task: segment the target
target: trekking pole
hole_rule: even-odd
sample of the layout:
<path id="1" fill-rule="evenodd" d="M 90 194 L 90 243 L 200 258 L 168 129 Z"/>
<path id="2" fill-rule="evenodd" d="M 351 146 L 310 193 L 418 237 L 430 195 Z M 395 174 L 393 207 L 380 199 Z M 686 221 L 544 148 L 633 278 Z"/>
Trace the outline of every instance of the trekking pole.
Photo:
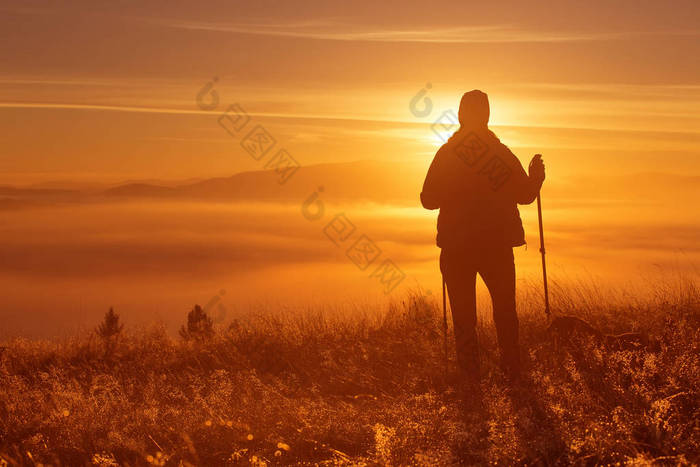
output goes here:
<path id="1" fill-rule="evenodd" d="M 548 286 L 546 269 L 545 252 L 543 229 L 542 213 L 541 206 L 541 196 L 539 191 L 537 197 L 537 205 L 539 225 L 540 248 L 543 276 L 544 289 L 545 311 L 548 321 L 550 318 L 550 311 L 548 293 Z"/>
<path id="2" fill-rule="evenodd" d="M 443 341 L 444 347 L 445 369 L 445 376 L 448 372 L 448 351 L 447 328 L 447 317 L 446 294 L 446 284 L 445 279 L 443 274 L 442 279 L 442 292 L 443 314 Z"/>

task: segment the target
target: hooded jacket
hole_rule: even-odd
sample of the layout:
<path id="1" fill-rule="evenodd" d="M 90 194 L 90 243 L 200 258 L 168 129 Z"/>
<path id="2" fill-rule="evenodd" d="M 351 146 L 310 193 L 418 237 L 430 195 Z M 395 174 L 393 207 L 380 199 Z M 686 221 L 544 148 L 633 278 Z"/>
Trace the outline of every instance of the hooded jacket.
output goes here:
<path id="1" fill-rule="evenodd" d="M 460 248 L 469 244 L 490 244 L 517 246 L 525 244 L 524 233 L 517 205 L 533 203 L 542 183 L 529 178 L 516 156 L 488 129 L 489 109 L 488 99 L 485 93 L 475 90 L 465 94 L 461 100 L 459 113 L 460 129 L 439 149 L 430 166 L 420 195 L 422 204 L 427 209 L 440 209 L 437 226 L 437 245 L 442 248 Z"/>

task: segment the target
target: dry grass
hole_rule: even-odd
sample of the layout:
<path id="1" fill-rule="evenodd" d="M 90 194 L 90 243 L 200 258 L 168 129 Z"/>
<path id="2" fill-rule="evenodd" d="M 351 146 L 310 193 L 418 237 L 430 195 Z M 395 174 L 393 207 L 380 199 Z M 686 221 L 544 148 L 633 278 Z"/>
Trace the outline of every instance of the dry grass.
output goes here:
<path id="1" fill-rule="evenodd" d="M 246 319 L 202 342 L 172 338 L 159 327 L 123 333 L 113 346 L 92 334 L 61 342 L 12 340 L 0 359 L 0 464 L 104 465 L 347 464 L 435 465 L 472 464 L 691 464 L 700 462 L 700 295 L 693 280 L 660 287 L 653 299 L 638 301 L 597 296 L 597 289 L 556 290 L 555 308 L 582 317 L 607 332 L 645 331 L 660 342 L 660 351 L 615 351 L 584 340 L 566 352 L 554 353 L 544 333 L 545 324 L 534 295 L 521 301 L 521 329 L 528 379 L 518 388 L 508 388 L 498 371 L 494 331 L 489 321 L 479 327 L 483 346 L 482 397 L 460 397 L 443 371 L 441 314 L 435 303 L 415 294 L 386 312 L 351 318 L 332 318 L 311 314 L 294 317 L 257 316 Z"/>

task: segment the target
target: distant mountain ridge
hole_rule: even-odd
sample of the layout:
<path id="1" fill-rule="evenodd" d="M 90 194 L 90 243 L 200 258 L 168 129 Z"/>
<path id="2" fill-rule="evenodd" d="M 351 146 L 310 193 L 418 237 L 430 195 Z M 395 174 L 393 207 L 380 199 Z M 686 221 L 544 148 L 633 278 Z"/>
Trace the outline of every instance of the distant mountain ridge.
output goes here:
<path id="1" fill-rule="evenodd" d="M 110 197 L 136 197 L 229 200 L 269 200 L 282 201 L 287 200 L 295 202 L 306 197 L 320 186 L 329 199 L 360 201 L 393 202 L 405 202 L 411 198 L 417 200 L 424 169 L 416 168 L 384 162 L 363 161 L 358 162 L 331 164 L 322 164 L 300 167 L 294 175 L 283 184 L 279 184 L 279 175 L 273 170 L 266 170 L 242 172 L 229 177 L 214 178 L 180 186 L 170 187 L 140 183 L 135 183 L 118 186 L 104 191 L 103 194 Z"/>
<path id="2" fill-rule="evenodd" d="M 67 202 L 138 199 L 151 200 L 236 201 L 257 201 L 299 203 L 321 187 L 323 200 L 342 202 L 365 202 L 415 207 L 420 205 L 419 195 L 428 166 L 414 163 L 367 161 L 346 162 L 302 166 L 285 184 L 280 184 L 278 174 L 273 170 L 261 170 L 242 172 L 226 177 L 163 182 L 143 180 L 94 189 L 70 189 L 0 186 L 0 210 L 18 209 Z M 661 173 L 633 173 L 621 175 L 595 175 L 585 174 L 546 180 L 543 192 L 550 204 L 592 201 L 598 200 L 607 202 L 629 200 L 637 201 L 644 200 L 672 203 L 682 199 L 700 200 L 700 176 Z"/>

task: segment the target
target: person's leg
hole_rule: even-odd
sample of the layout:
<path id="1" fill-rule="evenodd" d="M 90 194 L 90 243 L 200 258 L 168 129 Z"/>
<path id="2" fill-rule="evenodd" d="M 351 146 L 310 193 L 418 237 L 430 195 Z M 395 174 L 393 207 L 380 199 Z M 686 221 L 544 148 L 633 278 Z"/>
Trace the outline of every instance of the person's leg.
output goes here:
<path id="1" fill-rule="evenodd" d="M 494 320 L 497 332 L 502 366 L 504 370 L 511 378 L 516 379 L 520 376 L 519 333 L 519 325 L 516 310 L 515 287 L 515 268 L 512 247 L 496 247 L 485 252 L 479 265 L 479 271 L 490 293 L 492 299 Z"/>
<path id="2" fill-rule="evenodd" d="M 479 374 L 478 346 L 476 332 L 476 270 L 469 260 L 468 256 L 461 252 L 447 251 L 443 250 L 440 257 L 440 267 L 446 282 L 453 321 L 457 359 L 460 371 L 464 377 L 478 382 Z"/>

